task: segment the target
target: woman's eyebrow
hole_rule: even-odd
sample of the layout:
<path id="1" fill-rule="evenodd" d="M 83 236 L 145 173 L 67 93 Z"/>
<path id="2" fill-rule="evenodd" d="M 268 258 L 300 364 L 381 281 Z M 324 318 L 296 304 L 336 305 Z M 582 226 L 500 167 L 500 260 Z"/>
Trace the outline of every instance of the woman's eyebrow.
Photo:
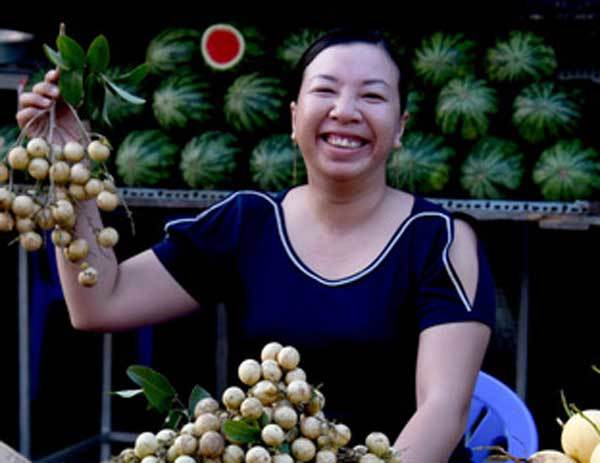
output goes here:
<path id="1" fill-rule="evenodd" d="M 380 79 L 367 79 L 363 81 L 362 80 L 362 85 L 368 85 L 381 84 L 389 88 L 389 84 L 384 80 Z M 333 82 L 338 82 L 337 78 L 333 76 L 325 74 L 318 74 L 320 75 L 313 76 L 310 80 L 318 79 L 318 78 L 326 80 Z"/>

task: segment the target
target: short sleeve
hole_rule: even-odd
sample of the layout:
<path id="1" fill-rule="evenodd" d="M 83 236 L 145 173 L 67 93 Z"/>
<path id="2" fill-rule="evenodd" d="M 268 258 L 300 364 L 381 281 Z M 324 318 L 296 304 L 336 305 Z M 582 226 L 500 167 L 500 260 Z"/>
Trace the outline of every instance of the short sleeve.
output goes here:
<path id="1" fill-rule="evenodd" d="M 479 321 L 493 328 L 495 321 L 495 286 L 481 240 L 477 241 L 478 271 L 477 288 L 472 305 L 449 258 L 449 250 L 453 240 L 454 228 L 453 219 L 448 215 L 439 215 L 436 219 L 436 229 L 431 241 L 418 285 L 416 300 L 416 312 L 419 331 L 435 325 L 454 322 L 473 321 Z"/>
<path id="2" fill-rule="evenodd" d="M 170 221 L 165 226 L 165 235 L 163 240 L 152 247 L 154 253 L 166 269 L 183 288 L 199 302 L 210 303 L 222 301 L 226 293 L 225 289 L 231 287 L 230 282 L 234 278 L 239 245 L 239 238 L 241 231 L 242 199 L 238 194 L 234 193 L 196 216 Z"/>

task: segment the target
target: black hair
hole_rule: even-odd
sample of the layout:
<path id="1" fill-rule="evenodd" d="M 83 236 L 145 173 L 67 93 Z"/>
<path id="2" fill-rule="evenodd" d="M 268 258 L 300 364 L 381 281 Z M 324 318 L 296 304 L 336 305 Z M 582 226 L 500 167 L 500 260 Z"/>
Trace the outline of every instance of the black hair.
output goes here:
<path id="1" fill-rule="evenodd" d="M 394 50 L 382 32 L 378 30 L 362 29 L 351 27 L 333 29 L 321 36 L 317 39 L 306 49 L 296 65 L 293 80 L 292 94 L 297 98 L 299 94 L 303 79 L 305 70 L 314 59 L 325 49 L 335 45 L 357 43 L 364 43 L 373 44 L 381 47 L 388 55 L 397 67 L 399 74 L 399 79 L 398 88 L 400 99 L 400 113 L 402 114 L 406 107 L 406 101 L 408 93 L 408 86 L 405 78 L 406 74 L 403 70 L 403 62 Z"/>

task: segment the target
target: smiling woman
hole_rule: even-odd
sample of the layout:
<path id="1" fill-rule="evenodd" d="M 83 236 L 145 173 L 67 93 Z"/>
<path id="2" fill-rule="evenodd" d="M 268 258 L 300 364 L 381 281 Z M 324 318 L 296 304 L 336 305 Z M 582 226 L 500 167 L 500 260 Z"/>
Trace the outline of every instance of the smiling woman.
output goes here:
<path id="1" fill-rule="evenodd" d="M 167 223 L 164 239 L 145 252 L 118 263 L 114 254 L 96 253 L 89 262 L 106 277 L 93 288 L 81 288 L 77 282 L 78 268 L 57 258 L 61 282 L 73 325 L 80 329 L 106 331 L 132 328 L 184 316 L 207 303 L 226 301 L 230 327 L 229 379 L 237 378 L 237 365 L 271 341 L 294 346 L 303 354 L 302 362 L 312 384 L 325 383 L 328 417 L 351 427 L 354 441 L 360 444 L 371 431 L 383 431 L 402 452 L 402 463 L 467 462 L 470 456 L 461 443 L 473 388 L 494 324 L 494 285 L 483 251 L 472 229 L 465 223 L 455 221 L 449 212 L 425 199 L 387 186 L 384 168 L 391 150 L 400 145 L 405 125 L 403 75 L 381 35 L 375 31 L 333 31 L 314 42 L 299 63 L 296 101 L 291 103 L 291 126 L 308 171 L 308 183 L 272 195 L 259 191 L 237 191 L 196 216 Z M 27 107 L 37 107 L 41 95 L 52 99 L 58 76 L 49 74 L 45 85 L 34 87 L 39 94 L 22 97 L 19 124 L 27 124 Z M 82 202 L 77 233 L 82 236 L 93 236 L 94 228 L 103 228 L 97 208 Z"/>

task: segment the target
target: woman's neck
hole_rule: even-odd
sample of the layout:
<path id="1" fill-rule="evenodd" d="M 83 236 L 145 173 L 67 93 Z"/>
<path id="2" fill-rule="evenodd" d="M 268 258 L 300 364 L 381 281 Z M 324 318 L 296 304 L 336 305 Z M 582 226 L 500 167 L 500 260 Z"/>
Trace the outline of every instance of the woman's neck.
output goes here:
<path id="1" fill-rule="evenodd" d="M 309 182 L 305 191 L 305 198 L 307 209 L 324 228 L 332 232 L 343 231 L 366 222 L 377 212 L 389 193 L 385 182 L 374 182 L 358 186 L 349 182 L 331 183 Z"/>

